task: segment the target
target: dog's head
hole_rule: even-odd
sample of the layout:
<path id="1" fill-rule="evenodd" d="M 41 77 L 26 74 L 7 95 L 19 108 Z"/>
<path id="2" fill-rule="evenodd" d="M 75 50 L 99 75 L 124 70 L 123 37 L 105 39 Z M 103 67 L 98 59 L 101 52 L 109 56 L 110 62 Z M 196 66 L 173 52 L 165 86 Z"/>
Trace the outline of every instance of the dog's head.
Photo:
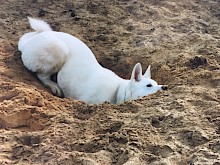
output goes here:
<path id="1" fill-rule="evenodd" d="M 132 100 L 137 99 L 141 97 L 146 96 L 153 93 L 157 92 L 159 90 L 167 90 L 168 88 L 167 86 L 163 85 L 158 85 L 157 82 L 152 79 L 151 78 L 150 67 L 149 65 L 143 76 L 142 74 L 142 68 L 140 63 L 137 63 L 134 67 L 132 73 L 130 83 L 130 92 L 131 96 L 130 96 Z"/>

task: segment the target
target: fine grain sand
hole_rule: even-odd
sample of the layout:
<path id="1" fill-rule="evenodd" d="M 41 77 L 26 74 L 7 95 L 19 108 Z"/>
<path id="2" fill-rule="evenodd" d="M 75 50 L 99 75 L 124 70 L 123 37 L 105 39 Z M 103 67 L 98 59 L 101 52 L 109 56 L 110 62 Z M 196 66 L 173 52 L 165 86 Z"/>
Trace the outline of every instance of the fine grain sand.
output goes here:
<path id="1" fill-rule="evenodd" d="M 58 0 L 3 0 L 0 6 L 0 138 L 0 164 L 39 165 L 171 165 L 220 165 L 220 0 L 131 0 L 127 1 L 121 0 L 78 0 L 74 1 L 68 0 L 64 1 Z M 66 32 L 78 37 L 90 47 L 102 65 L 112 70 L 122 77 L 130 78 L 131 71 L 136 62 L 140 62 L 145 70 L 150 63 L 152 67 L 152 77 L 160 84 L 169 84 L 169 90 L 154 94 L 135 101 L 129 101 L 123 104 L 117 105 L 106 103 L 99 105 L 88 105 L 70 98 L 59 98 L 52 95 L 33 74 L 24 67 L 21 60 L 21 55 L 17 48 L 17 44 L 20 36 L 25 33 L 31 31 L 26 16 L 39 17 L 48 22 L 54 30 Z"/>

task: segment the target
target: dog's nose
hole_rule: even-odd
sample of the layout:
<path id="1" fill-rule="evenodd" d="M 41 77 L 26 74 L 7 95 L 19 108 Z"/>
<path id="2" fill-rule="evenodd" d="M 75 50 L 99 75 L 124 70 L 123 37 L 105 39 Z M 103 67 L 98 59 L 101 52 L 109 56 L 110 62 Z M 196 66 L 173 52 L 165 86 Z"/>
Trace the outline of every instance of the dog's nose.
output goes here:
<path id="1" fill-rule="evenodd" d="M 168 86 L 162 86 L 162 90 L 167 90 L 168 88 Z"/>

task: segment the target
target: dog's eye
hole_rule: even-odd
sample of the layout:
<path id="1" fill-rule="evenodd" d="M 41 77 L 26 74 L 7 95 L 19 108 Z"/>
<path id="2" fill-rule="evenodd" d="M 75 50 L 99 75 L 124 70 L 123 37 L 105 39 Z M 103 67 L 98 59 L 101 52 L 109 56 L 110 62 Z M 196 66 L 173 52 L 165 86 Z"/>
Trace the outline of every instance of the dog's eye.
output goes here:
<path id="1" fill-rule="evenodd" d="M 147 87 L 152 87 L 152 84 L 148 84 Z"/>

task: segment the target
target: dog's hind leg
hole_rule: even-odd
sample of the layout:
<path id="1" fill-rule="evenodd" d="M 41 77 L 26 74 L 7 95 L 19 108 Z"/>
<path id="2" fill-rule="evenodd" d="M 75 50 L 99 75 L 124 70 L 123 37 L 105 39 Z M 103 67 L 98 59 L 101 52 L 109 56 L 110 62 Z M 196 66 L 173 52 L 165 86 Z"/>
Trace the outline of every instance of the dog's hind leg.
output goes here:
<path id="1" fill-rule="evenodd" d="M 64 97 L 64 95 L 62 91 L 58 85 L 58 84 L 54 82 L 51 80 L 51 75 L 53 74 L 38 73 L 36 74 L 38 78 L 46 87 L 50 88 L 51 92 L 52 90 L 53 95 L 55 95 L 62 98 Z"/>

